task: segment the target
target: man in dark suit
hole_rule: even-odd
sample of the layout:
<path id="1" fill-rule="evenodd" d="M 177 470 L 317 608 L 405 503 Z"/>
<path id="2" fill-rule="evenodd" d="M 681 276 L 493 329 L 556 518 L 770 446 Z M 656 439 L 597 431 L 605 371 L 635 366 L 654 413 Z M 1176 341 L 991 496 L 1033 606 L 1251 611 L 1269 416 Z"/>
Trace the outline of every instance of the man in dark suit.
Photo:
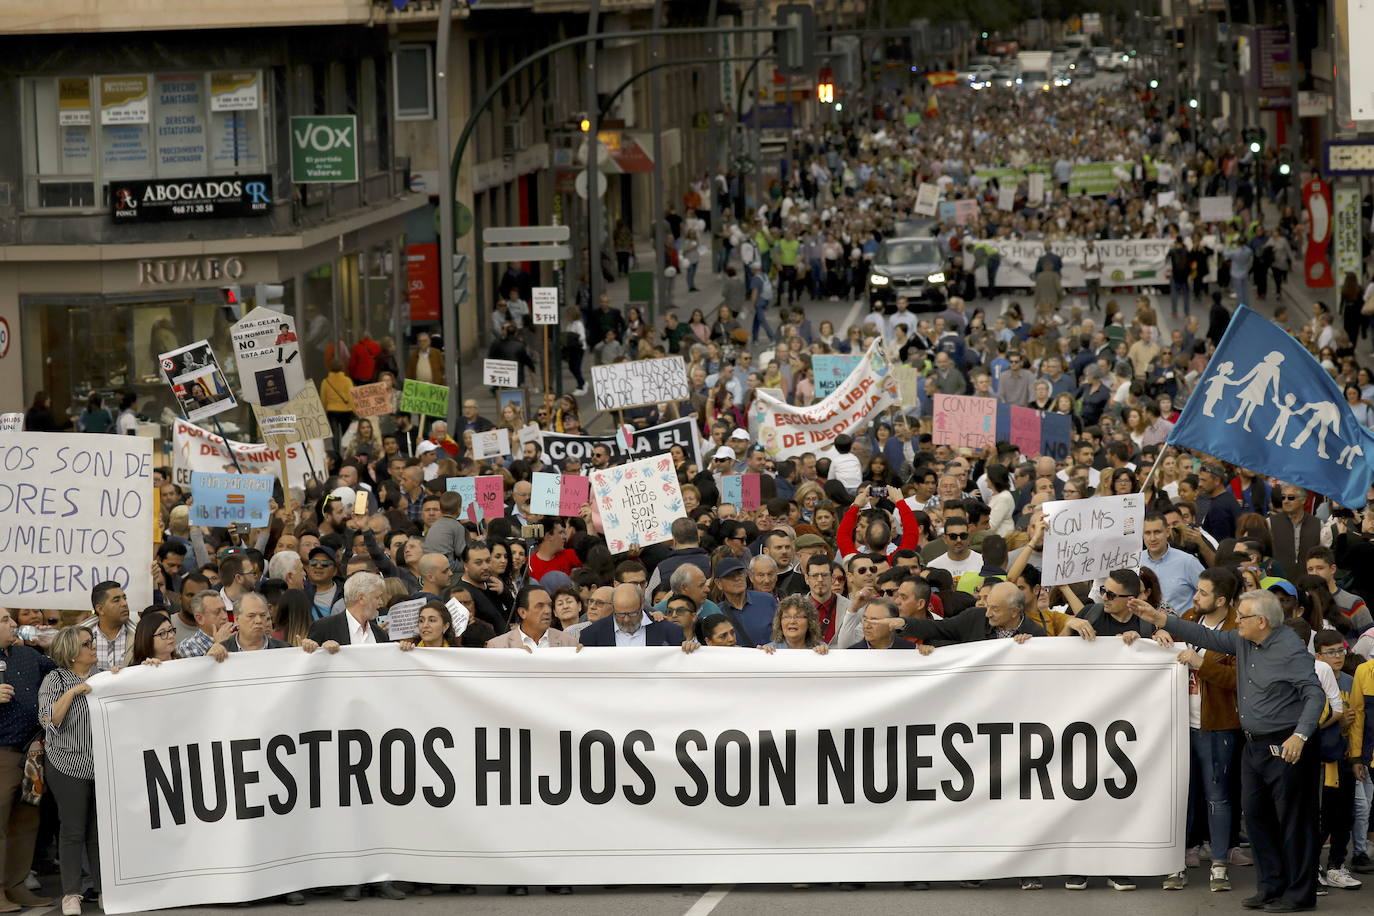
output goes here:
<path id="1" fill-rule="evenodd" d="M 644 647 L 667 646 L 680 646 L 683 641 L 683 632 L 679 626 L 669 621 L 654 621 L 644 612 L 642 591 L 636 585 L 625 583 L 615 587 L 612 594 L 612 615 L 596 622 L 585 628 L 579 635 L 581 644 L 587 647 L 639 646 Z"/>
<path id="2" fill-rule="evenodd" d="M 344 582 L 345 611 L 313 621 L 307 635 L 331 653 L 341 646 L 385 643 L 389 641 L 387 634 L 375 621 L 385 600 L 385 592 L 382 577 L 374 573 L 358 572 Z"/>

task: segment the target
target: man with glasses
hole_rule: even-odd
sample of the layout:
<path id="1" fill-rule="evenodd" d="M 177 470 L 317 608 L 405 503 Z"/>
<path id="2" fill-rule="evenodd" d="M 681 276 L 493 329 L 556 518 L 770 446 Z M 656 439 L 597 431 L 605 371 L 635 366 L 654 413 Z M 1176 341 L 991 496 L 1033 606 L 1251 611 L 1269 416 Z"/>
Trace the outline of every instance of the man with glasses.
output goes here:
<path id="1" fill-rule="evenodd" d="M 580 639 L 580 633 L 593 624 L 612 615 L 612 604 L 613 588 L 609 586 L 602 586 L 595 589 L 587 601 L 587 619 L 565 629 L 565 634 L 576 639 Z"/>
<path id="2" fill-rule="evenodd" d="M 625 583 L 615 586 L 611 595 L 612 614 L 582 630 L 578 636 L 581 645 L 587 647 L 641 647 L 680 646 L 683 641 L 683 630 L 669 620 L 654 621 L 643 610 L 643 595 L 639 586 Z"/>
<path id="3" fill-rule="evenodd" d="M 1352 742 L 1347 736 L 1355 720 L 1355 713 L 1351 706 L 1353 678 L 1342 671 L 1347 651 L 1340 633 L 1334 630 L 1323 630 L 1314 635 L 1314 647 L 1318 664 L 1327 667 L 1337 682 L 1343 705 L 1341 712 L 1329 711 L 1321 727 L 1319 745 L 1328 770 L 1321 794 L 1321 810 L 1318 836 L 1329 837 L 1328 856 L 1325 870 L 1318 872 L 1318 880 L 1323 886 L 1354 890 L 1362 887 L 1362 882 L 1352 876 L 1345 866 L 1353 827 L 1356 782 L 1353 765 L 1358 759 L 1358 751 L 1352 752 Z M 1331 769 L 1335 769 L 1335 779 L 1330 779 Z"/>
<path id="4" fill-rule="evenodd" d="M 1269 525 L 1272 538 L 1272 554 L 1277 567 L 1275 574 L 1293 578 L 1305 571 L 1302 560 L 1310 551 L 1321 544 L 1321 525 L 1317 518 L 1306 511 L 1307 495 L 1305 489 L 1289 484 L 1282 484 L 1280 488 L 1280 505 L 1278 511 L 1269 513 Z"/>
<path id="5" fill-rule="evenodd" d="M 1203 649 L 1237 656 L 1237 694 L 1240 723 L 1247 739 L 1241 759 L 1242 802 L 1257 872 L 1257 893 L 1241 902 L 1243 907 L 1271 912 L 1293 912 L 1315 908 L 1319 846 L 1317 823 L 1320 753 L 1310 740 L 1317 728 L 1326 699 L 1306 646 L 1293 630 L 1285 626 L 1283 609 L 1272 592 L 1255 590 L 1241 594 L 1234 631 L 1216 630 L 1166 614 L 1138 598 L 1131 602 L 1132 611 L 1168 634 Z"/>
<path id="6" fill-rule="evenodd" d="M 1035 380 L 1035 374 L 1025 367 L 1025 360 L 1021 353 L 1013 351 L 1007 355 L 1009 367 L 1002 372 L 998 378 L 998 398 L 1006 404 L 1023 407 L 1029 404 L 1032 397 Z"/>
<path id="7" fill-rule="evenodd" d="M 967 519 L 961 515 L 946 516 L 943 535 L 947 548 L 945 553 L 930 560 L 927 565 L 932 568 L 945 569 L 956 579 L 965 572 L 977 573 L 983 566 L 982 556 L 970 548 L 970 529 Z"/>
<path id="8" fill-rule="evenodd" d="M 715 572 L 715 579 L 725 600 L 721 603 L 721 610 L 735 627 L 738 644 L 749 648 L 770 643 L 772 639 L 772 624 L 778 603 L 772 595 L 748 588 L 743 561 L 727 557 L 718 562 Z"/>
<path id="9" fill-rule="evenodd" d="M 1141 636 L 1149 637 L 1154 634 L 1156 628 L 1133 613 L 1130 606 L 1131 599 L 1138 598 L 1144 589 L 1139 574 L 1129 569 L 1120 569 L 1110 572 L 1101 592 L 1102 600 L 1084 607 L 1078 615 L 1079 619 L 1085 621 L 1093 628 L 1096 636 L 1124 636 L 1128 643 Z"/>
<path id="10" fill-rule="evenodd" d="M 306 568 L 308 581 L 305 591 L 312 604 L 312 619 L 320 619 L 334 612 L 334 607 L 342 594 L 342 580 L 337 577 L 337 560 L 335 552 L 329 547 L 318 544 L 309 550 Z"/>
<path id="11" fill-rule="evenodd" d="M 839 647 L 841 632 L 849 619 L 851 603 L 848 598 L 836 592 L 834 576 L 836 566 L 826 555 L 812 554 L 805 560 L 804 569 L 808 590 L 807 594 L 817 609 L 823 639 L 833 647 Z"/>
<path id="12" fill-rule="evenodd" d="M 1163 515 L 1149 512 L 1144 518 L 1143 539 L 1146 550 L 1140 565 L 1154 572 L 1159 580 L 1164 599 L 1179 615 L 1192 608 L 1192 598 L 1204 566 L 1190 554 L 1171 546 L 1169 542 L 1169 530 Z"/>

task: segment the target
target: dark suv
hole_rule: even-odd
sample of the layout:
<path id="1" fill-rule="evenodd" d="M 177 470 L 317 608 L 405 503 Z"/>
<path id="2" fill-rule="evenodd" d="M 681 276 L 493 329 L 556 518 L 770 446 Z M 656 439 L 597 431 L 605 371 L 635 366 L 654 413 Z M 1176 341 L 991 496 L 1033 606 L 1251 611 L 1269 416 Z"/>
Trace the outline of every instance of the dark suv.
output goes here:
<path id="1" fill-rule="evenodd" d="M 882 243 L 872 265 L 868 281 L 870 302 L 892 303 L 900 296 L 905 296 L 914 311 L 938 311 L 945 307 L 945 286 L 944 259 L 938 242 L 931 238 L 907 238 L 888 239 Z"/>

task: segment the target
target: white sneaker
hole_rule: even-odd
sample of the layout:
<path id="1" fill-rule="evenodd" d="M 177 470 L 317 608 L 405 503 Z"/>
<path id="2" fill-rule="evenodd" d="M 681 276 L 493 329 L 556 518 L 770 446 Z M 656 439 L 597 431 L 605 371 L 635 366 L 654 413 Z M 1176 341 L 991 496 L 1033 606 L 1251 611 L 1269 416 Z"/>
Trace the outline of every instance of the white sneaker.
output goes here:
<path id="1" fill-rule="evenodd" d="M 574 390 L 573 394 L 576 396 L 582 396 L 587 393 L 587 389 L 584 387 L 579 387 Z"/>
<path id="2" fill-rule="evenodd" d="M 79 895 L 67 895 L 63 897 L 61 906 L 63 916 L 81 916 L 82 910 L 82 897 Z"/>
<path id="3" fill-rule="evenodd" d="M 1362 882 L 1352 876 L 1345 867 L 1337 869 L 1328 869 L 1325 874 L 1325 884 L 1329 887 L 1348 889 L 1358 889 L 1362 887 Z"/>
<path id="4" fill-rule="evenodd" d="M 25 878 L 24 885 L 28 890 L 36 892 L 40 890 L 42 885 L 35 872 L 31 870 Z"/>

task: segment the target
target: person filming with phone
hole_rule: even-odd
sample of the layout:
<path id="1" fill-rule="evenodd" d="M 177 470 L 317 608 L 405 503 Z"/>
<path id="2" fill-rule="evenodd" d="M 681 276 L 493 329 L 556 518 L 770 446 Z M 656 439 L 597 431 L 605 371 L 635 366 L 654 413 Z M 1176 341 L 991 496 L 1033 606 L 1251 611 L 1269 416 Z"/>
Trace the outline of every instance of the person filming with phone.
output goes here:
<path id="1" fill-rule="evenodd" d="M 1293 630 L 1284 626 L 1284 612 L 1273 592 L 1254 590 L 1241 594 L 1237 608 L 1235 630 L 1214 629 L 1174 617 L 1137 598 L 1130 600 L 1130 611 L 1175 638 L 1205 650 L 1234 655 L 1237 659 L 1237 700 L 1240 722 L 1247 739 L 1241 760 L 1242 803 L 1257 870 L 1257 893 L 1241 902 L 1244 907 L 1272 912 L 1293 912 L 1315 908 L 1317 865 L 1320 849 L 1317 816 L 1321 783 L 1319 748 L 1308 740 L 1315 734 L 1326 699 L 1306 646 Z"/>

